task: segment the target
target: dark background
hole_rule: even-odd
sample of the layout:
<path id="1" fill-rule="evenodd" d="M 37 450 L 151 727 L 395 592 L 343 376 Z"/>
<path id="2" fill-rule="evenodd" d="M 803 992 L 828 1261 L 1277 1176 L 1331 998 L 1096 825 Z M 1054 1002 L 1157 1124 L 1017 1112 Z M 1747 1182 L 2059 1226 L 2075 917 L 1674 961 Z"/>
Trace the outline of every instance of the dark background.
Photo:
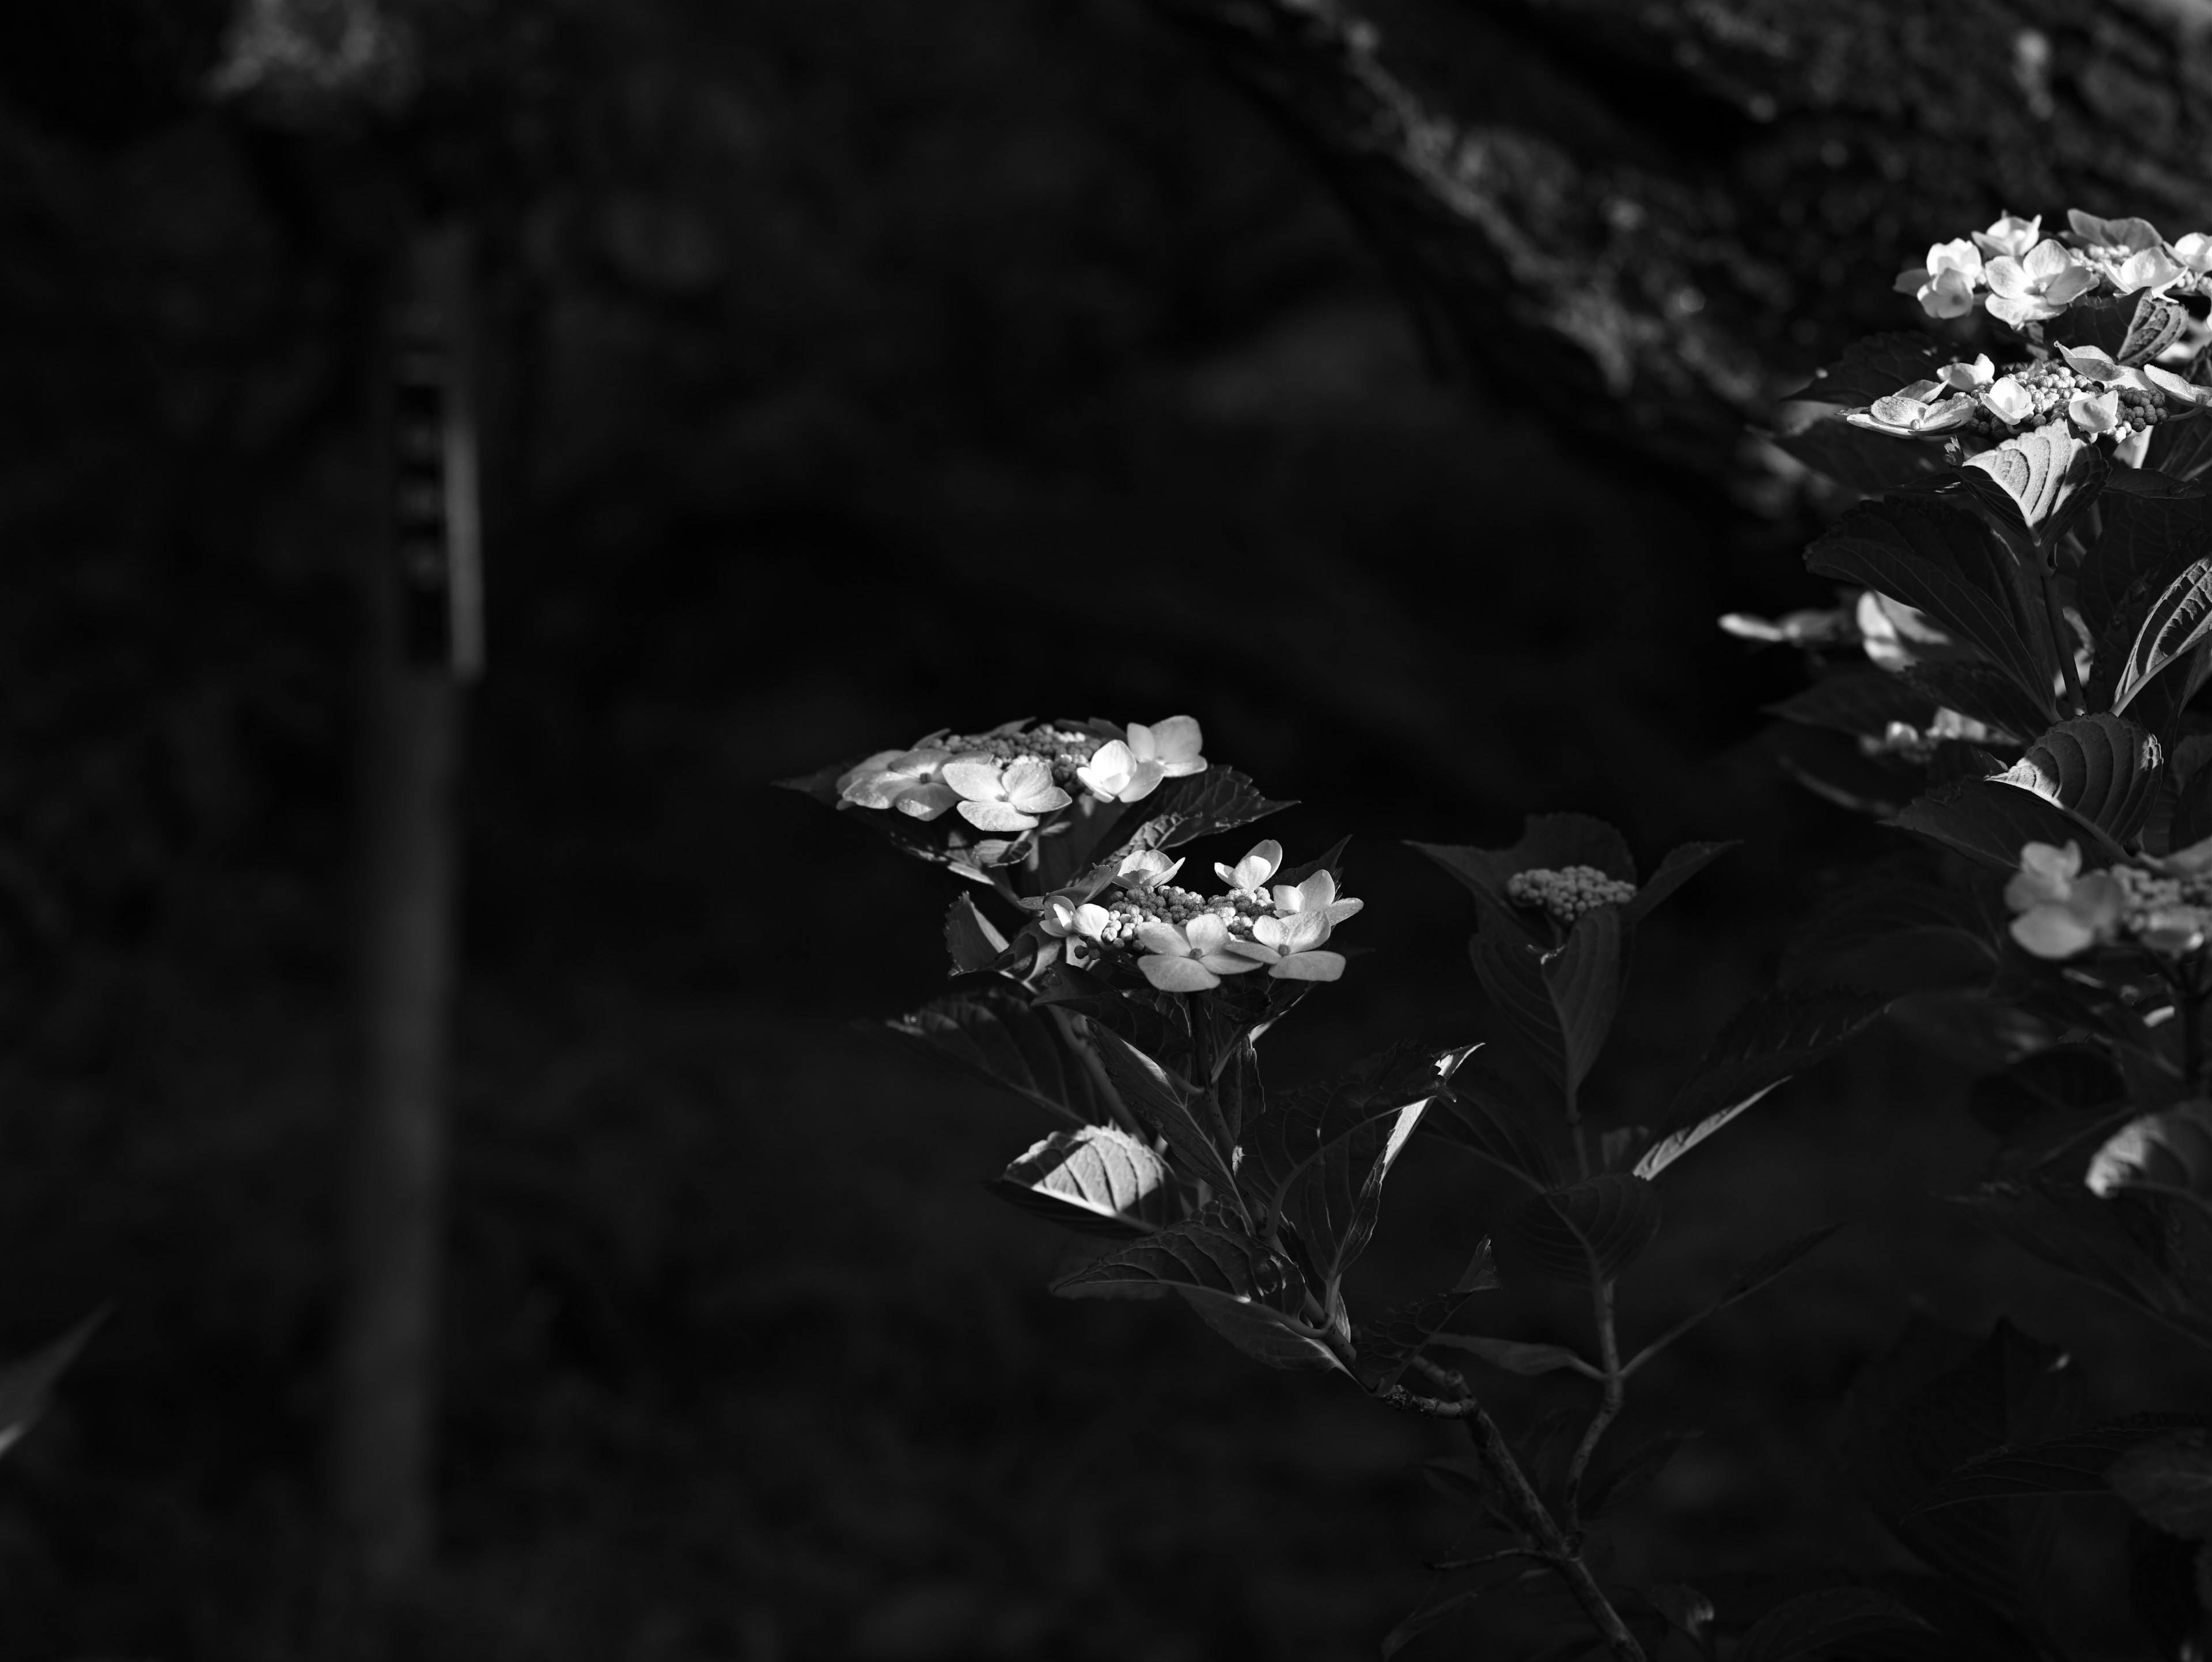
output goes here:
<path id="1" fill-rule="evenodd" d="M 118 1311 L 0 1480 L 0 1653 L 27 1658 L 279 1659 L 299 1654 L 312 1596 L 337 1154 L 349 1072 L 348 932 L 357 629 L 350 572 L 376 531 L 365 382 L 377 260 L 395 203 L 459 206 L 483 228 L 492 320 L 490 674 L 471 702 L 439 1570 L 400 1651 L 410 1657 L 570 1659 L 1363 1656 L 1419 1593 L 1456 1524 L 1414 1468 L 1453 1434 L 1369 1407 L 1346 1382 L 1267 1373 L 1170 1306 L 1062 1305 L 1044 1295 L 1058 1238 L 976 1187 L 1046 1127 L 854 1030 L 933 992 L 950 881 L 767 782 L 915 738 L 1023 715 L 1199 716 L 1209 753 L 1303 805 L 1267 827 L 1300 860 L 1349 831 L 1361 959 L 1270 1044 L 1274 1078 L 1310 1076 L 1410 1030 L 1441 1044 L 1483 1033 L 1460 893 L 1402 841 L 1510 842 L 1525 812 L 1577 807 L 1620 823 L 1647 865 L 1677 839 L 1747 839 L 1655 923 L 1597 1102 L 1608 1120 L 1650 1116 L 1828 875 L 1887 837 L 1777 783 L 1746 746 L 1796 667 L 1719 635 L 1716 615 L 1824 602 L 1796 557 L 1814 521 L 1802 502 L 1652 466 L 1534 412 L 1526 387 L 1434 376 L 1376 260 L 1299 155 L 1155 19 L 1114 3 L 581 6 L 491 99 L 436 81 L 414 127 L 216 108 L 198 94 L 222 8 L 98 6 L 0 43 L 0 1336 L 26 1348 L 107 1298 Z M 1978 1330 L 2000 1312 L 2073 1348 L 2106 1406 L 2170 1405 L 2185 1361 L 1943 1210 L 1986 1157 L 1956 1068 L 1882 1035 L 1782 1094 L 1669 1180 L 1670 1231 L 1623 1291 L 1631 1336 L 1656 1332 L 1754 1251 L 1820 1220 L 1849 1227 L 1785 1284 L 1712 1323 L 1643 1381 L 1625 1434 L 1705 1427 L 1620 1532 L 1630 1580 L 1903 1560 L 1855 1506 L 1833 1450 L 1843 1388 L 1918 1307 Z M 1495 1196 L 1450 1150 L 1423 1143 L 1402 1166 L 1358 1298 L 1371 1308 L 1456 1273 Z M 2079 1631 L 2124 1653 L 2125 1619 L 2095 1602 L 2114 1518 L 2089 1513 L 2059 1578 Z M 1577 1339 L 1571 1305 L 1498 1295 L 1486 1331 Z M 1482 1378 L 1508 1422 L 1525 1424 L 1556 1383 Z M 1812 291 L 1800 371 L 1849 320 Z M 1955 226 L 1909 225 L 1885 269 Z"/>

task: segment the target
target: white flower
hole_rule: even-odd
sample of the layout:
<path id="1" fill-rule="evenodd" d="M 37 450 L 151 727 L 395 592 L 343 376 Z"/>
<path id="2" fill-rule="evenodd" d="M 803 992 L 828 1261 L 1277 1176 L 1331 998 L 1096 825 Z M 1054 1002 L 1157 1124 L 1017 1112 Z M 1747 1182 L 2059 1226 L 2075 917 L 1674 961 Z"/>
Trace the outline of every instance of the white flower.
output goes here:
<path id="1" fill-rule="evenodd" d="M 2016 377 L 2008 374 L 1995 380 L 1981 394 L 1981 402 L 1990 411 L 2008 424 L 2021 425 L 2034 415 L 2034 403 L 2032 396 Z"/>
<path id="2" fill-rule="evenodd" d="M 1113 882 L 1125 889 L 1139 891 L 1156 888 L 1169 882 L 1186 862 L 1182 859 L 1170 860 L 1164 852 L 1154 849 L 1141 849 L 1128 855 L 1119 864 Z"/>
<path id="3" fill-rule="evenodd" d="M 2091 290 L 2099 280 L 2097 271 L 2073 251 L 2054 240 L 2045 240 L 2019 259 L 2003 255 L 1987 261 L 1984 272 L 1990 291 L 1985 305 L 1991 314 L 2015 327 L 2060 315 L 2072 301 Z"/>
<path id="4" fill-rule="evenodd" d="M 2152 387 L 2168 397 L 2190 405 L 2199 406 L 2212 401 L 2212 388 L 2189 380 L 2170 371 L 2154 366 L 2145 366 L 2142 373 Z"/>
<path id="5" fill-rule="evenodd" d="M 1164 776 L 1158 767 L 1140 764 L 1128 745 L 1121 740 L 1110 740 L 1101 745 L 1087 762 L 1076 768 L 1076 778 L 1094 794 L 1106 801 L 1134 801 L 1150 794 Z"/>
<path id="6" fill-rule="evenodd" d="M 2212 270 L 2212 237 L 2203 233 L 2190 233 L 2179 239 L 2172 246 L 2173 255 L 2191 271 L 2200 276 Z"/>
<path id="7" fill-rule="evenodd" d="M 1164 779 L 1184 776 L 1203 771 L 1207 764 L 1200 752 L 1200 724 L 1189 716 L 1171 716 L 1153 726 L 1131 722 L 1125 739 L 1107 740 L 1077 772 L 1077 778 L 1091 791 L 1106 800 L 1131 802 L 1149 795 Z"/>
<path id="8" fill-rule="evenodd" d="M 1225 921 L 1218 914 L 1205 913 L 1193 918 L 1182 928 L 1155 920 L 1139 925 L 1136 936 L 1146 954 L 1139 961 L 1139 968 L 1153 986 L 1164 991 L 1183 993 L 1207 990 L 1218 985 L 1222 976 L 1248 972 L 1261 966 L 1254 957 L 1229 951 L 1231 943 Z"/>
<path id="9" fill-rule="evenodd" d="M 1972 417 L 1975 406 L 1972 398 L 1945 394 L 1942 382 L 1923 380 L 1888 396 L 1875 400 L 1866 411 L 1847 411 L 1844 417 L 1850 424 L 1896 436 L 1915 436 L 1944 431 L 1960 425 Z"/>
<path id="10" fill-rule="evenodd" d="M 2014 940 L 2031 954 L 2047 959 L 2064 959 L 2116 936 L 2125 893 L 2108 872 L 2081 875 L 2081 855 L 2078 843 L 2070 841 L 2063 849 L 2032 841 L 2022 847 L 2020 870 L 2008 882 L 2003 895 L 2008 907 L 2017 913 L 2009 928 Z"/>
<path id="11" fill-rule="evenodd" d="M 1234 891 L 1256 892 L 1265 886 L 1280 867 L 1283 853 L 1280 844 L 1273 839 L 1265 839 L 1259 843 L 1233 867 L 1216 861 L 1214 868 L 1217 875 Z"/>
<path id="12" fill-rule="evenodd" d="M 2072 230 L 2086 244 L 2132 253 L 2160 247 L 2163 240 L 2154 227 L 2138 216 L 2119 220 L 2101 219 L 2076 210 L 2069 210 L 2068 218 Z"/>
<path id="13" fill-rule="evenodd" d="M 2040 238 L 2040 215 L 2027 221 L 2008 214 L 2001 216 L 1985 230 L 1973 234 L 1973 239 L 1987 255 L 2002 255 L 2018 258 L 2033 247 Z"/>
<path id="14" fill-rule="evenodd" d="M 1338 898 L 1334 876 L 1325 869 L 1315 873 L 1297 886 L 1278 885 L 1272 890 L 1276 912 L 1283 917 L 1321 916 L 1330 926 L 1356 914 L 1364 904 L 1358 898 Z"/>
<path id="15" fill-rule="evenodd" d="M 2085 433 L 2097 435 L 2112 431 L 2119 423 L 2118 397 L 2117 391 L 2108 389 L 2100 393 L 2077 393 L 2069 400 L 2068 411 L 2070 421 Z"/>
<path id="16" fill-rule="evenodd" d="M 2188 270 L 2163 248 L 2156 246 L 2131 253 L 2113 272 L 2117 291 L 2124 295 L 2143 289 L 2159 293 L 2188 274 Z"/>
<path id="17" fill-rule="evenodd" d="M 1041 758 L 1024 756 L 1003 765 L 989 758 L 963 758 L 945 764 L 944 780 L 962 800 L 957 804 L 963 817 L 981 830 L 1002 831 L 1028 830 L 1038 823 L 1037 816 L 1067 806 L 1072 800 L 1066 792 L 1053 783 L 1050 765 Z"/>
<path id="18" fill-rule="evenodd" d="M 1983 254 L 1970 240 L 1960 239 L 1930 247 L 1923 267 L 1899 274 L 1894 285 L 1898 291 L 1913 294 L 1929 314 L 1942 319 L 1961 316 L 1972 308 L 1974 292 L 1984 278 Z"/>
<path id="19" fill-rule="evenodd" d="M 1317 910 L 1288 917 L 1262 916 L 1254 921 L 1252 942 L 1231 942 L 1231 948 L 1267 964 L 1270 977 L 1311 981 L 1334 981 L 1341 977 L 1346 962 L 1341 953 L 1321 949 L 1331 933 L 1331 920 Z"/>
<path id="20" fill-rule="evenodd" d="M 934 819 L 957 800 L 956 793 L 939 777 L 944 765 L 951 759 L 951 752 L 927 746 L 906 751 L 888 751 L 877 753 L 847 772 L 838 782 L 841 803 L 878 810 L 892 808 L 923 820 Z"/>
<path id="21" fill-rule="evenodd" d="M 1109 918 L 1105 909 L 1064 891 L 1044 898 L 1043 914 L 1037 921 L 1042 933 L 1057 939 L 1072 935 L 1094 942 L 1100 941 Z"/>
<path id="22" fill-rule="evenodd" d="M 1986 354 L 1978 355 L 1972 364 L 1954 362 L 1947 366 L 1939 372 L 1938 380 L 1955 390 L 1972 393 L 1991 384 L 1995 372 L 1993 364 Z"/>

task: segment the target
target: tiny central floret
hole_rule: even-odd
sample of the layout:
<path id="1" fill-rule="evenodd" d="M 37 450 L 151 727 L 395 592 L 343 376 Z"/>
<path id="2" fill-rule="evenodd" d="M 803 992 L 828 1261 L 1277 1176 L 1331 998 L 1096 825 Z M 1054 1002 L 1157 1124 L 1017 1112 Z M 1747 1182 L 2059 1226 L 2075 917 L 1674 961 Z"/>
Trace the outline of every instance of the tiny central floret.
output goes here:
<path id="1" fill-rule="evenodd" d="M 1513 874 L 1504 886 L 1509 898 L 1519 905 L 1544 910 L 1564 926 L 1571 927 L 1583 916 L 1600 906 L 1625 904 L 1638 893 L 1635 883 L 1611 878 L 1600 869 L 1584 864 L 1554 869 L 1534 868 Z"/>

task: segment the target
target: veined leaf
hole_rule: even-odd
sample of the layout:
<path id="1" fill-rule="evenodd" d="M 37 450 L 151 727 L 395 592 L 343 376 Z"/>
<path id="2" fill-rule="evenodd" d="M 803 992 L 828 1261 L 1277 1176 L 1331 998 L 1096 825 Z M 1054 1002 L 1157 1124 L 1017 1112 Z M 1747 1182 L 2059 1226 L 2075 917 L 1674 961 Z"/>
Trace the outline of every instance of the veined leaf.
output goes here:
<path id="1" fill-rule="evenodd" d="M 1790 431 L 1776 433 L 1771 440 L 1776 447 L 1818 474 L 1850 490 L 1877 496 L 1928 477 L 1942 469 L 1941 452 L 1928 443 L 1904 441 L 1851 426 L 1839 413 L 1815 415 Z"/>
<path id="2" fill-rule="evenodd" d="M 2067 420 L 2058 418 L 1968 458 L 1956 473 L 1982 512 L 2016 550 L 2043 559 L 2079 519 L 2104 483 L 2109 467 L 2101 451 L 2075 435 Z"/>
<path id="3" fill-rule="evenodd" d="M 1794 933 L 1784 949 L 1781 979 L 1784 987 L 1840 983 L 1894 995 L 1946 985 L 1986 985 L 2002 955 L 2004 921 L 1988 915 L 1972 892 L 1942 884 L 1919 868 L 1924 863 L 1917 852 L 1869 870 L 1818 904 Z"/>
<path id="4" fill-rule="evenodd" d="M 2098 825 L 2033 791 L 1992 780 L 1969 780 L 1939 787 L 1914 800 L 1886 823 L 1923 837 L 1997 871 L 2017 871 L 2021 847 L 2032 840 L 2062 846 L 2071 840 L 2081 844 L 2085 868 L 2099 869 L 2127 857 L 2118 843 Z"/>
<path id="5" fill-rule="evenodd" d="M 1923 612 L 1948 635 L 1973 645 L 2011 678 L 2048 720 L 2056 717 L 2052 691 L 2057 670 L 2039 594 L 2031 594 L 2019 565 L 1973 515 L 1938 503 L 1893 498 L 1860 506 L 1844 514 L 1807 551 L 1807 563 L 1815 573 L 1862 584 Z"/>
<path id="6" fill-rule="evenodd" d="M 2051 1440 L 2020 1447 L 1999 1446 L 1966 1462 L 1926 1495 L 1912 1510 L 1911 1516 L 1970 1502 L 2029 1499 L 2046 1495 L 2109 1493 L 2104 1475 L 2119 1453 L 2175 1430 L 2212 1425 L 2204 1416 L 2148 1413 L 2105 1422 Z"/>
<path id="7" fill-rule="evenodd" d="M 1471 1059 L 1454 1075 L 1449 1090 L 1422 1122 L 1425 1129 L 1447 1138 L 1537 1189 L 1557 1188 L 1564 1177 L 1558 1153 L 1539 1114 L 1493 1064 L 1479 1056 Z"/>
<path id="8" fill-rule="evenodd" d="M 2183 569 L 2151 605 L 2118 674 L 2112 708 L 2115 714 L 2122 712 L 2154 677 L 2177 661 L 2212 631 L 2212 558 L 2199 558 Z"/>
<path id="9" fill-rule="evenodd" d="M 1240 1165 L 1245 1190 L 1271 1211 L 1281 1210 L 1291 1185 L 1329 1148 L 1363 1128 L 1433 1099 L 1446 1087 L 1474 1046 L 1434 1053 L 1407 1041 L 1369 1058 L 1328 1084 L 1281 1093 L 1270 1099 L 1260 1121 L 1246 1127 Z"/>
<path id="10" fill-rule="evenodd" d="M 2195 480 L 2212 470 L 2212 423 L 2201 418 L 2163 423 L 2154 428 L 2144 464 L 2183 480 Z"/>
<path id="11" fill-rule="evenodd" d="M 1918 380 L 1931 379 L 1951 357 L 1950 349 L 1923 333 L 1892 331 L 1863 338 L 1847 347 L 1836 362 L 1820 368 L 1804 387 L 1787 395 L 1788 401 L 1818 401 L 1840 407 L 1865 406 Z"/>
<path id="12" fill-rule="evenodd" d="M 109 1313 L 109 1306 L 103 1306 L 52 1342 L 27 1357 L 0 1368 L 0 1454 L 15 1446 L 46 1410 L 56 1383 Z"/>
<path id="13" fill-rule="evenodd" d="M 1697 842 L 1682 844 L 1668 851 L 1649 878 L 1640 885 L 1635 896 L 1622 907 L 1622 924 L 1631 928 L 1711 861 L 1741 844 L 1736 840 L 1716 842 Z"/>
<path id="14" fill-rule="evenodd" d="M 2001 776 L 2002 782 L 2028 790 L 2097 825 L 2117 843 L 2126 844 L 2142 827 L 2155 799 L 2164 756 L 2156 737 L 2113 715 L 2100 714 L 2074 718 L 2054 725 L 2030 745 L 2020 762 Z"/>
<path id="15" fill-rule="evenodd" d="M 940 998 L 887 1025 L 893 1036 L 927 1056 L 1079 1123 L 1102 1122 L 1111 1117 L 1091 1071 L 1068 1045 L 1048 1011 L 1032 1008 L 1012 989 L 988 988 L 976 992 Z"/>
<path id="16" fill-rule="evenodd" d="M 1899 1629 L 1929 1629 L 1929 1624 L 1888 1595 L 1864 1587 L 1838 1587 L 1802 1595 L 1770 1611 L 1753 1624 L 1735 1653 L 1735 1662 L 1787 1662 L 1825 1654 L 1849 1640 Z"/>
<path id="17" fill-rule="evenodd" d="M 1763 1085 L 1741 1101 L 1710 1113 L 1694 1123 L 1665 1135 L 1646 1150 L 1638 1159 L 1632 1170 L 1635 1176 L 1648 1181 L 1654 1179 L 1683 1155 L 1757 1104 L 1763 1097 L 1786 1081 L 1786 1077 Z"/>
<path id="18" fill-rule="evenodd" d="M 962 894 L 952 902 L 945 917 L 945 937 L 955 974 L 972 973 L 990 968 L 1008 949 L 1006 940 L 967 894 Z"/>
<path id="19" fill-rule="evenodd" d="M 1583 1285 L 1616 1279 L 1647 1247 L 1660 1228 L 1661 1211 L 1657 1191 L 1644 1179 L 1629 1175 L 1603 1174 L 1556 1190 L 1525 1196 L 1503 1215 L 1496 1237 L 1499 1262 L 1510 1276 L 1536 1275 Z"/>
<path id="20" fill-rule="evenodd" d="M 1579 1085 L 1595 1060 L 1610 1028 L 1620 994 L 1621 923 L 1620 908 L 1605 904 L 1585 913 L 1575 922 L 1564 946 L 1545 953 L 1522 937 L 1499 930 L 1486 915 L 1470 947 L 1478 977 L 1501 1014 L 1554 1080 L 1571 1091 Z"/>
<path id="21" fill-rule="evenodd" d="M 1489 1365 L 1523 1376 L 1534 1376 L 1568 1368 L 1594 1378 L 1602 1376 L 1573 1349 L 1558 1345 L 1516 1342 L 1454 1332 L 1439 1332 L 1430 1340 L 1431 1344 L 1467 1351 Z"/>
<path id="22" fill-rule="evenodd" d="M 1472 1286 L 1396 1306 L 1355 1330 L 1356 1371 L 1363 1384 L 1372 1391 L 1384 1391 L 1395 1383 L 1422 1349 L 1478 1292 L 1495 1289 L 1494 1277 L 1487 1286 Z"/>
<path id="23" fill-rule="evenodd" d="M 1826 676 L 1780 702 L 1765 707 L 1765 712 L 1796 722 L 1875 739 L 1883 738 L 1893 723 L 1901 722 L 1919 729 L 1929 726 L 1939 700 L 1901 674 L 1877 669 L 1856 669 Z"/>
<path id="24" fill-rule="evenodd" d="M 1766 992 L 1746 1004 L 1722 1029 L 1672 1103 L 1664 1125 L 1670 1129 L 1691 1126 L 1754 1098 L 1758 1093 L 1826 1058 L 1874 1023 L 1887 1007 L 1886 998 L 1850 989 L 1791 988 Z"/>
<path id="25" fill-rule="evenodd" d="M 1618 830 L 1593 817 L 1572 813 L 1528 816 L 1521 838 L 1508 849 L 1486 849 L 1469 846 L 1412 843 L 1464 884 L 1486 907 L 1512 917 L 1514 910 L 1505 893 L 1506 882 L 1514 874 L 1531 868 L 1558 869 L 1574 865 L 1590 866 L 1619 880 L 1635 882 L 1637 874 L 1633 858 Z"/>
<path id="26" fill-rule="evenodd" d="M 1895 673 L 1918 697 L 1934 705 L 1952 709 L 1986 725 L 2022 745 L 2043 731 L 2049 719 L 2045 710 L 2006 673 L 1990 664 L 1962 661 L 1951 663 L 1927 663 L 1910 666 Z"/>
<path id="27" fill-rule="evenodd" d="M 1425 1098 L 1397 1109 L 1395 1114 L 1366 1120 L 1346 1135 L 1326 1142 L 1308 1166 L 1289 1209 L 1321 1281 L 1320 1294 L 1333 1310 L 1342 1275 L 1370 1241 L 1377 1222 L 1382 1187 L 1393 1165 L 1417 1126 L 1431 1099 Z"/>
<path id="28" fill-rule="evenodd" d="M 2212 1536 L 2212 1436 L 2198 1428 L 2169 1431 L 2154 1439 L 2138 1443 L 2119 1454 L 2106 1470 L 2106 1482 L 2147 1522 L 2166 1533 L 2199 1543 Z"/>
<path id="29" fill-rule="evenodd" d="M 1139 849 L 1170 849 L 1202 836 L 1241 826 L 1296 805 L 1267 799 L 1249 777 L 1231 768 L 1211 765 L 1202 772 L 1165 781 L 1151 798 L 1144 799 L 1136 810 L 1146 817 L 1139 829 L 1108 858 L 1115 860 Z"/>
<path id="30" fill-rule="evenodd" d="M 1276 1367 L 1324 1370 L 1342 1366 L 1319 1331 L 1298 1319 L 1307 1290 L 1297 1265 L 1244 1233 L 1236 1220 L 1216 1206 L 1197 1217 L 1169 1227 L 1115 1251 L 1053 1283 L 1051 1291 L 1063 1297 L 1150 1297 L 1168 1290 L 1184 1297 L 1214 1329 L 1255 1358 Z"/>
<path id="31" fill-rule="evenodd" d="M 1151 1233 L 1160 1226 L 1154 1196 L 1163 1196 L 1171 1175 L 1165 1163 L 1152 1149 L 1115 1126 L 1086 1125 L 1074 1131 L 1054 1132 L 1036 1143 L 988 1187 L 1011 1203 L 1077 1231 L 1121 1238 Z"/>
<path id="32" fill-rule="evenodd" d="M 2212 1202 L 2212 1102 L 2196 1099 L 2165 1111 L 2133 1118 L 2102 1144 L 2091 1159 L 2084 1181 L 2092 1192 L 2104 1198 L 2125 1190 L 2179 1196 Z"/>
<path id="33" fill-rule="evenodd" d="M 2212 1346 L 2212 1311 L 2172 1261 L 2166 1229 L 2155 1211 L 2126 1196 L 2102 1202 L 2077 1183 L 1986 1182 L 1971 1195 L 1952 1197 L 1979 1222 L 2037 1257 L 2154 1317 L 2204 1345 Z"/>
<path id="34" fill-rule="evenodd" d="M 1203 1179 L 1231 1208 L 1242 1209 L 1225 1149 L 1225 1133 L 1209 1107 L 1205 1094 L 1166 1069 L 1162 1064 L 1109 1029 L 1093 1025 L 1092 1037 L 1105 1070 L 1123 1103 L 1150 1129 L 1165 1140 L 1185 1176 Z"/>
<path id="35" fill-rule="evenodd" d="M 2115 619 L 2123 599 L 2136 583 L 2146 582 L 2154 596 L 2193 561 L 2212 555 L 2212 496 L 2139 497 L 2110 493 L 2099 506 L 2104 527 L 2076 575 L 2076 599 L 2094 638 L 2101 639 Z M 2171 429 L 2212 433 L 2212 422 L 2202 418 L 2161 425 L 2154 433 L 2153 450 Z"/>

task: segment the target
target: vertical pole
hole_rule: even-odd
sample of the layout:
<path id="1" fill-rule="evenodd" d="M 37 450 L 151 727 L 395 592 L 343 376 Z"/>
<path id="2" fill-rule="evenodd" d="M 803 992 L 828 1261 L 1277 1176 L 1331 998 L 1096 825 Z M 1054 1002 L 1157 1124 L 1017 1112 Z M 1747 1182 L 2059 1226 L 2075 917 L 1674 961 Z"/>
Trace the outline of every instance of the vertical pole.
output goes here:
<path id="1" fill-rule="evenodd" d="M 367 573 L 360 837 L 359 1079 L 351 1154 L 343 1174 L 344 1245 L 328 1456 L 341 1605 L 381 1604 L 422 1568 L 434 1532 L 434 1453 L 449 1038 L 455 983 L 463 682 L 482 665 L 467 240 L 455 229 L 421 232 L 406 252 L 383 407 L 391 439 L 393 541 Z"/>

